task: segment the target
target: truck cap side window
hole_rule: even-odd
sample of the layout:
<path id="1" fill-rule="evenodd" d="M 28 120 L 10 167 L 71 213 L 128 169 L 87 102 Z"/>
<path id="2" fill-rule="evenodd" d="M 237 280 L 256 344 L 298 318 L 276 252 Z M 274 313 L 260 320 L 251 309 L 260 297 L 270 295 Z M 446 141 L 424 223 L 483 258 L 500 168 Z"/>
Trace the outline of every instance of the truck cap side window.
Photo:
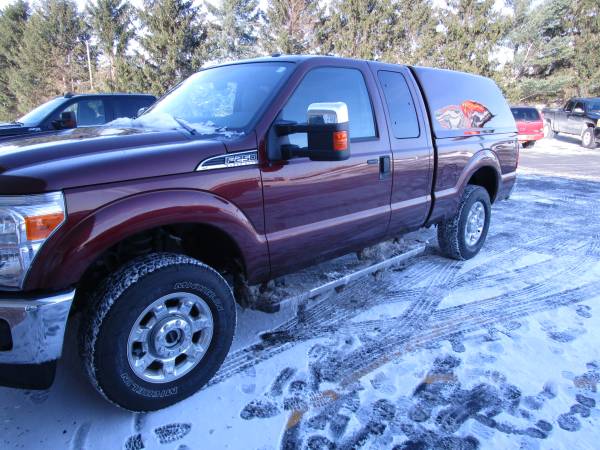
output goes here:
<path id="1" fill-rule="evenodd" d="M 397 72 L 383 71 L 379 71 L 378 76 L 383 89 L 385 98 L 389 113 L 392 132 L 395 138 L 399 139 L 420 137 L 420 130 L 413 99 L 405 79 L 403 75 Z"/>
<path id="2" fill-rule="evenodd" d="M 348 108 L 350 138 L 354 140 L 376 138 L 375 123 L 370 99 L 362 73 L 358 69 L 326 67 L 312 70 L 305 76 L 290 98 L 280 114 L 280 120 L 293 121 L 300 123 L 306 122 L 306 118 L 308 106 L 313 103 L 332 102 L 345 102 Z M 307 147 L 307 138 L 306 134 L 289 135 L 289 143 L 303 147 Z"/>

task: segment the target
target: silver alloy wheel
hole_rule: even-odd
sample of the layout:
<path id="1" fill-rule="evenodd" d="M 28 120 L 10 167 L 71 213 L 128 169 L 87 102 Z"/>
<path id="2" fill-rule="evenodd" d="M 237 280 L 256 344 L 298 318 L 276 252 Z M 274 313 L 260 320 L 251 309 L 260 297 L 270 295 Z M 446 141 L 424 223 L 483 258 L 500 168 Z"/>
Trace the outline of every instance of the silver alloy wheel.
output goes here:
<path id="1" fill-rule="evenodd" d="M 586 130 L 583 134 L 582 139 L 583 146 L 588 147 L 590 146 L 592 138 L 592 134 L 591 132 Z"/>
<path id="2" fill-rule="evenodd" d="M 467 216 L 465 227 L 465 241 L 468 246 L 474 246 L 480 239 L 485 225 L 486 215 L 485 207 L 481 201 L 476 201 L 471 207 Z"/>
<path id="3" fill-rule="evenodd" d="M 147 307 L 139 316 L 133 326 L 128 339 L 128 362 L 134 373 L 144 381 L 152 383 L 168 383 L 179 379 L 195 368 L 205 355 L 212 341 L 214 325 L 212 313 L 207 303 L 197 295 L 186 292 L 177 292 L 159 298 Z"/>

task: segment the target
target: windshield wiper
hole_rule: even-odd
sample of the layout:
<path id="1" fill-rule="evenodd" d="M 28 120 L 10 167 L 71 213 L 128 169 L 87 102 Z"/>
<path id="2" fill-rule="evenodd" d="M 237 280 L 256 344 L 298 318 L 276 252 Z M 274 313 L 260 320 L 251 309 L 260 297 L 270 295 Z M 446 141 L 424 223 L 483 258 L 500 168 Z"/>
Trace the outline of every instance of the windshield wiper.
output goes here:
<path id="1" fill-rule="evenodd" d="M 175 121 L 177 121 L 178 124 L 192 135 L 193 135 L 197 134 L 197 130 L 192 127 L 183 119 L 173 116 L 172 116 Z"/>
<path id="2" fill-rule="evenodd" d="M 17 125 L 23 126 L 24 124 L 24 123 L 17 121 L 13 121 L 10 123 Z"/>

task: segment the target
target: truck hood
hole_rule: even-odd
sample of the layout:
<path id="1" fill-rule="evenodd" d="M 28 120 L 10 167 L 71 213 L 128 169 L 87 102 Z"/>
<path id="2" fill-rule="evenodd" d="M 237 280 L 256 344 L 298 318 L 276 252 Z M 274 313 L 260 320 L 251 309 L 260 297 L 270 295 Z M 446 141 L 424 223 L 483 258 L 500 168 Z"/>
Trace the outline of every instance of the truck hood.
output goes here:
<path id="1" fill-rule="evenodd" d="M 30 194 L 54 191 L 77 187 L 190 172 L 195 170 L 200 161 L 208 157 L 226 153 L 225 144 L 215 139 L 191 139 L 184 130 L 158 130 L 138 128 L 123 128 L 103 126 L 70 130 L 50 134 L 27 137 L 0 142 L 0 195 Z"/>
<path id="2" fill-rule="evenodd" d="M 0 139 L 7 136 L 14 136 L 26 134 L 35 131 L 39 131 L 39 128 L 31 127 L 16 123 L 0 123 Z"/>

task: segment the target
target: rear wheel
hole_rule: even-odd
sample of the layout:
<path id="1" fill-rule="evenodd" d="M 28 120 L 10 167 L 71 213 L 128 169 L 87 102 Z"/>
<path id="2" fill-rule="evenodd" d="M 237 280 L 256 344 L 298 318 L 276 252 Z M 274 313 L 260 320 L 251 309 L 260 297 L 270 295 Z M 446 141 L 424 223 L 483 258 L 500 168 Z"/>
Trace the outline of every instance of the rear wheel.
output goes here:
<path id="1" fill-rule="evenodd" d="M 553 131 L 552 126 L 550 121 L 546 121 L 544 124 L 544 136 L 547 138 L 551 139 L 555 137 L 557 133 Z"/>
<path id="2" fill-rule="evenodd" d="M 83 363 L 92 383 L 108 400 L 130 411 L 150 411 L 163 408 L 187 398 L 206 384 L 219 368 L 230 348 L 235 328 L 235 302 L 229 285 L 216 271 L 194 259 L 182 255 L 157 253 L 134 260 L 104 281 L 86 312 L 80 333 Z"/>
<path id="3" fill-rule="evenodd" d="M 535 145 L 535 141 L 525 141 L 527 142 L 523 142 L 522 147 L 525 148 L 531 148 Z"/>
<path id="4" fill-rule="evenodd" d="M 464 260 L 470 259 L 477 255 L 484 243 L 488 232 L 491 216 L 491 204 L 488 192 L 482 186 L 468 185 L 465 189 L 459 205 L 458 212 L 453 217 L 446 219 L 438 225 L 438 243 L 443 254 L 451 259 Z"/>
<path id="5" fill-rule="evenodd" d="M 586 148 L 595 148 L 596 146 L 594 133 L 594 129 L 591 127 L 589 127 L 583 132 L 582 137 L 582 146 Z"/>

